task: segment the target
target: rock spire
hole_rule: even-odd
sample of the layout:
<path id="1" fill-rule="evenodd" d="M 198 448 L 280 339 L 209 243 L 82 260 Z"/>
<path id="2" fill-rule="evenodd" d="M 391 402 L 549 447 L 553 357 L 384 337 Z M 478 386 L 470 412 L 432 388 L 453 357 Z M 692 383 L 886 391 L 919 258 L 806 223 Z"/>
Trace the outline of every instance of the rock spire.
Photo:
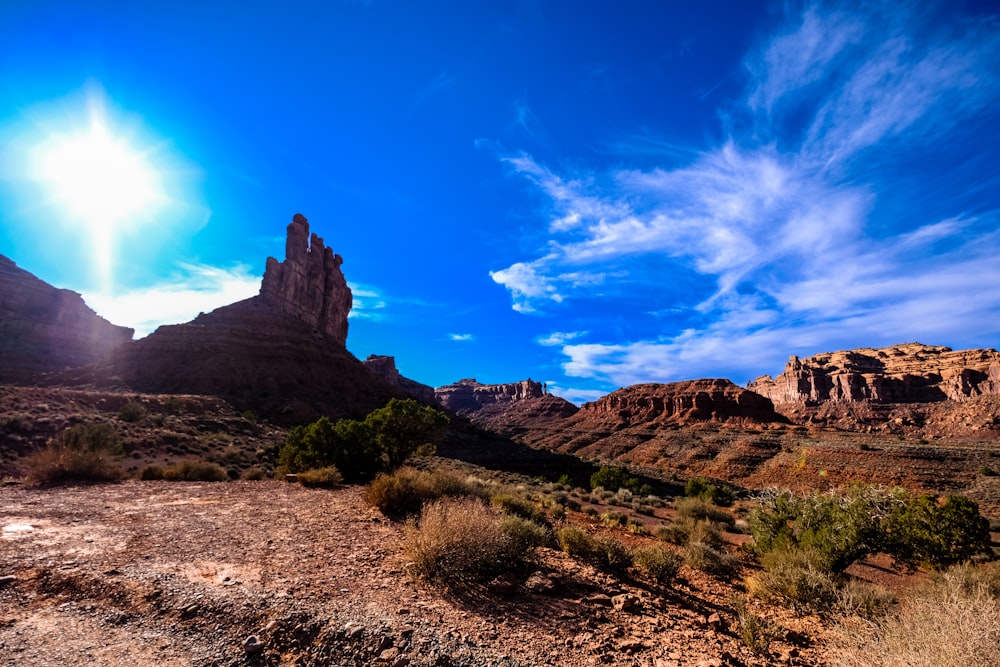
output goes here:
<path id="1" fill-rule="evenodd" d="M 310 325 L 340 345 L 345 347 L 348 331 L 348 317 L 352 304 L 352 294 L 341 270 L 342 258 L 325 245 L 323 239 L 314 233 L 310 236 L 308 220 L 299 212 L 287 227 L 286 257 L 284 262 L 268 256 L 260 293 L 261 298 L 270 305 Z"/>

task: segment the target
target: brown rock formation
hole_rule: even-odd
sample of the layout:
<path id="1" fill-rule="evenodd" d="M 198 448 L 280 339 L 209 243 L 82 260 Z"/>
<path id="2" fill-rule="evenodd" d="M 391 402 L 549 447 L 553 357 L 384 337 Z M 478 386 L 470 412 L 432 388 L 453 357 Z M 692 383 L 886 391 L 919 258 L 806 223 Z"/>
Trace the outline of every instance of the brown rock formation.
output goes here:
<path id="1" fill-rule="evenodd" d="M 458 414 L 469 415 L 488 405 L 498 403 L 511 403 L 528 399 L 542 397 L 545 393 L 543 385 L 530 379 L 513 383 L 485 385 L 478 382 L 474 379 L 468 378 L 446 386 L 435 389 L 435 394 L 440 405 Z"/>
<path id="2" fill-rule="evenodd" d="M 947 400 L 959 400 L 982 395 L 1000 394 L 1000 353 L 992 349 L 979 349 L 954 351 L 947 347 L 911 343 L 881 348 L 866 348 L 814 355 L 805 359 L 791 357 L 783 372 L 775 378 L 765 375 L 749 383 L 748 388 L 771 399 L 775 404 L 802 403 L 813 405 L 828 401 L 870 401 L 876 403 L 923 403 Z"/>
<path id="3" fill-rule="evenodd" d="M 105 360 L 114 348 L 132 339 L 133 329 L 113 325 L 89 308 L 78 293 L 53 287 L 17 266 L 12 260 L 0 255 L 0 383 L 27 382 L 41 374 Z"/>
<path id="4" fill-rule="evenodd" d="M 314 233 L 310 237 L 308 220 L 301 214 L 296 214 L 287 228 L 286 257 L 284 263 L 268 256 L 260 293 L 261 300 L 316 329 L 341 346 L 345 346 L 348 332 L 348 315 L 352 306 L 352 295 L 341 270 L 342 258 L 324 245 L 323 239 Z"/>
<path id="5" fill-rule="evenodd" d="M 665 384 L 640 384 L 618 390 L 593 402 L 584 404 L 578 418 L 628 426 L 707 421 L 753 423 L 766 423 L 785 420 L 774 412 L 773 405 L 769 399 L 742 388 L 725 379 L 701 379 Z"/>
<path id="6" fill-rule="evenodd" d="M 368 371 L 391 386 L 397 388 L 404 393 L 424 403 L 431 405 L 437 405 L 434 388 L 415 381 L 401 375 L 396 367 L 394 357 L 382 355 L 370 355 L 363 363 Z"/>

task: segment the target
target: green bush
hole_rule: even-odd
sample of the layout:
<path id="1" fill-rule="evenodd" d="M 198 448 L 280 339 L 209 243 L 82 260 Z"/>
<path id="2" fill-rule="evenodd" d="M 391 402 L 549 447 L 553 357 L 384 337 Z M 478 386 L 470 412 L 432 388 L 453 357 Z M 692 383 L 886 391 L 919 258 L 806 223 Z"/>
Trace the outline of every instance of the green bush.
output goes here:
<path id="1" fill-rule="evenodd" d="M 547 518 L 545 512 L 532 502 L 522 497 L 509 493 L 500 493 L 493 495 L 490 499 L 490 504 L 508 514 L 520 517 L 542 524 L 547 523 Z"/>
<path id="2" fill-rule="evenodd" d="M 538 547 L 549 546 L 552 542 L 552 533 L 549 527 L 519 516 L 508 515 L 503 518 L 501 525 L 501 530 L 513 543 L 513 548 L 520 551 L 530 551 Z"/>
<path id="3" fill-rule="evenodd" d="M 586 532 L 575 526 L 565 526 L 558 530 L 556 536 L 561 549 L 568 555 L 583 559 L 590 558 L 594 552 L 594 541 Z"/>
<path id="4" fill-rule="evenodd" d="M 328 466 L 326 467 L 303 471 L 297 474 L 297 480 L 302 486 L 309 487 L 323 487 L 327 488 L 334 487 L 340 484 L 343 480 L 342 476 L 335 466 Z"/>
<path id="5" fill-rule="evenodd" d="M 632 554 L 626 546 L 616 539 L 602 535 L 594 540 L 592 557 L 598 567 L 615 572 L 622 572 L 628 569 L 633 563 Z"/>
<path id="6" fill-rule="evenodd" d="M 124 453 L 120 439 L 116 431 L 109 424 L 77 424 L 59 433 L 40 451 L 29 457 L 26 462 L 28 479 L 35 484 L 53 484 L 67 482 L 106 482 L 119 480 L 124 475 L 119 462 Z"/>
<path id="7" fill-rule="evenodd" d="M 370 480 L 379 470 L 394 470 L 408 458 L 440 439 L 448 423 L 448 418 L 441 412 L 410 399 L 393 399 L 384 407 L 372 412 L 362 421 L 345 419 L 334 422 L 324 417 L 311 424 L 292 429 L 279 453 L 279 471 L 295 473 L 313 468 L 333 466 L 340 470 L 345 480 L 353 482 Z"/>
<path id="8" fill-rule="evenodd" d="M 147 411 L 145 407 L 137 401 L 132 400 L 127 402 L 119 409 L 118 416 L 122 421 L 131 422 L 138 422 L 145 418 Z"/>
<path id="9" fill-rule="evenodd" d="M 858 484 L 839 494 L 812 494 L 802 497 L 786 492 L 777 493 L 763 499 L 750 516 L 749 525 L 758 553 L 799 548 L 818 552 L 832 572 L 840 572 L 861 558 L 874 553 L 888 553 L 899 564 L 911 566 L 918 565 L 939 569 L 990 551 L 988 521 L 981 517 L 975 503 L 961 496 L 949 496 L 941 502 L 930 496 L 912 496 L 903 489 L 886 490 Z"/>
<path id="10" fill-rule="evenodd" d="M 734 502 L 735 496 L 731 488 L 723 484 L 717 484 L 705 477 L 693 477 L 687 483 L 685 487 L 685 496 L 692 498 L 699 498 L 720 506 L 730 506 Z"/>
<path id="11" fill-rule="evenodd" d="M 222 482 L 230 480 L 226 470 L 217 464 L 206 461 L 183 461 L 167 467 L 163 471 L 163 479 L 171 481 L 191 481 Z"/>
<path id="12" fill-rule="evenodd" d="M 717 507 L 710 502 L 700 498 L 684 498 L 678 500 L 676 504 L 677 515 L 679 519 L 707 520 L 714 523 L 721 524 L 731 527 L 735 524 L 735 518 L 728 512 Z"/>
<path id="13" fill-rule="evenodd" d="M 632 554 L 635 565 L 642 574 L 657 584 L 664 587 L 670 586 L 676 577 L 684 560 L 682 556 L 659 545 L 654 544 L 635 549 Z"/>
<path id="14" fill-rule="evenodd" d="M 590 479 L 591 488 L 594 489 L 602 488 L 613 492 L 623 488 L 633 492 L 638 492 L 639 486 L 639 480 L 631 476 L 624 468 L 616 467 L 602 466 L 599 470 L 592 475 Z"/>
<path id="15" fill-rule="evenodd" d="M 610 527 L 616 527 L 625 525 L 627 518 L 625 514 L 613 511 L 607 511 L 600 517 L 602 525 Z"/>

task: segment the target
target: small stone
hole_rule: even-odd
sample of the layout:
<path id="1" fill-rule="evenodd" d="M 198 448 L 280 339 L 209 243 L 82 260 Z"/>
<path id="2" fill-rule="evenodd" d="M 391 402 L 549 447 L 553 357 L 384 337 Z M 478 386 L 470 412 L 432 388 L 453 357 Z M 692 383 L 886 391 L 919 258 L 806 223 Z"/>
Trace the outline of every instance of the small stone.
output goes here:
<path id="1" fill-rule="evenodd" d="M 595 604 L 608 607 L 612 606 L 612 598 L 607 595 L 598 593 L 584 598 L 584 601 L 591 604 Z"/>
<path id="2" fill-rule="evenodd" d="M 276 620 L 270 620 L 266 625 L 264 629 L 265 632 L 269 632 L 275 629 L 278 625 Z"/>
<path id="3" fill-rule="evenodd" d="M 553 592 L 556 588 L 555 582 L 550 578 L 538 572 L 536 572 L 529 576 L 524 585 L 526 589 L 532 592 L 542 594 L 547 594 Z"/>
<path id="4" fill-rule="evenodd" d="M 714 630 L 718 630 L 722 623 L 722 619 L 718 613 L 713 613 L 708 617 L 706 622 L 708 626 Z"/>
<path id="5" fill-rule="evenodd" d="M 519 588 L 519 582 L 517 577 L 511 573 L 503 573 L 488 583 L 487 587 L 489 591 L 495 594 L 507 596 L 515 594 Z"/>
<path id="6" fill-rule="evenodd" d="M 633 595 L 627 593 L 612 597 L 612 602 L 613 606 L 616 610 L 629 612 L 637 609 L 639 605 L 639 600 Z"/>
<path id="7" fill-rule="evenodd" d="M 13 583 L 16 581 L 16 577 L 13 575 L 5 575 L 0 577 L 0 587 L 2 587 Z"/>
<path id="8" fill-rule="evenodd" d="M 243 641 L 243 647 L 246 653 L 251 655 L 258 653 L 263 650 L 264 646 L 263 644 L 257 635 L 250 635 Z"/>

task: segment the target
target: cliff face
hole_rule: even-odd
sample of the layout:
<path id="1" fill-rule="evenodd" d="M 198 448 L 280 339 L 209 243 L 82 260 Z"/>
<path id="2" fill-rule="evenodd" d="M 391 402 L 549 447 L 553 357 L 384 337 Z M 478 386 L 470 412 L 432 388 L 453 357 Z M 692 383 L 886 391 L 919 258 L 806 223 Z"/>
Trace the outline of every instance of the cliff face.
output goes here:
<path id="1" fill-rule="evenodd" d="M 132 339 L 133 329 L 113 325 L 90 309 L 79 294 L 52 286 L 20 268 L 12 260 L 0 255 L 0 383 L 29 381 L 44 373 L 101 361 L 107 358 L 111 350 Z"/>
<path id="2" fill-rule="evenodd" d="M 370 355 L 363 363 L 365 368 L 376 377 L 406 394 L 424 403 L 431 405 L 436 405 L 437 401 L 434 388 L 412 380 L 401 375 L 396 367 L 394 357 L 383 355 Z"/>
<path id="3" fill-rule="evenodd" d="M 749 389 L 769 398 L 776 404 L 804 402 L 813 405 L 829 401 L 870 401 L 876 403 L 924 403 L 948 400 L 961 400 L 976 396 L 1000 394 L 1000 353 L 992 349 L 979 349 L 954 351 L 950 348 L 912 343 L 880 348 L 864 348 L 816 355 L 803 359 L 793 356 L 778 377 L 762 376 L 748 384 Z"/>
<path id="4" fill-rule="evenodd" d="M 743 389 L 725 379 L 700 379 L 666 384 L 641 384 L 618 390 L 593 402 L 583 405 L 576 419 L 584 421 L 616 422 L 621 425 L 681 423 L 709 421 L 766 423 L 785 420 L 775 413 L 770 400 L 753 392 Z"/>
<path id="5" fill-rule="evenodd" d="M 268 256 L 260 293 L 261 299 L 273 307 L 304 322 L 340 345 L 345 347 L 348 331 L 348 316 L 352 306 L 352 295 L 341 270 L 342 258 L 325 245 L 323 239 L 314 233 L 310 237 L 308 220 L 301 214 L 296 214 L 287 228 L 286 257 L 284 263 Z"/>
<path id="6" fill-rule="evenodd" d="M 478 383 L 475 379 L 464 379 L 455 383 L 435 389 L 436 400 L 445 408 L 459 414 L 467 415 L 475 412 L 486 406 L 496 404 L 508 404 L 529 399 L 542 397 L 545 393 L 542 383 L 529 380 L 512 383 L 486 385 Z"/>

